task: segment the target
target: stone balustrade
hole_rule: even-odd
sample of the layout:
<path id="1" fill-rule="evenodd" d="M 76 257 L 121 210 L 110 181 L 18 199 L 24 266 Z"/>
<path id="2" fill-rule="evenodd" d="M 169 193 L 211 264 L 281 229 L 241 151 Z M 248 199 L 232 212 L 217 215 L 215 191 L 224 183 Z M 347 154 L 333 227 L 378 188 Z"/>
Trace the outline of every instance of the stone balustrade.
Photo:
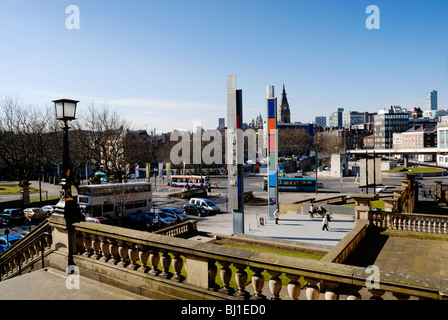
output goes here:
<path id="1" fill-rule="evenodd" d="M 31 232 L 27 237 L 20 240 L 11 248 L 0 255 L 0 280 L 2 281 L 29 271 L 31 269 L 37 270 L 44 267 L 44 257 L 52 251 L 51 246 L 52 243 L 51 230 L 47 220 Z"/>
<path id="2" fill-rule="evenodd" d="M 409 231 L 421 233 L 436 234 L 441 234 L 446 235 L 448 230 L 448 216 L 438 215 L 418 214 L 414 213 L 410 214 L 403 213 L 379 212 L 372 211 L 369 215 L 370 225 L 386 229 L 402 231 Z"/>
<path id="3" fill-rule="evenodd" d="M 368 284 L 371 274 L 364 268 L 323 261 L 318 261 L 230 247 L 184 239 L 169 237 L 163 235 L 89 223 L 78 223 L 73 225 L 76 235 L 77 253 L 74 257 L 76 264 L 83 268 L 100 274 L 103 280 L 110 274 L 110 281 L 118 281 L 121 277 L 133 283 L 134 287 L 145 286 L 154 287 L 153 282 L 169 283 L 171 292 L 177 290 L 188 290 L 189 294 L 202 290 L 201 297 L 214 294 L 214 298 L 227 299 L 289 299 L 296 300 L 302 296 L 310 300 L 321 299 L 335 300 L 343 296 L 350 300 L 360 298 L 360 289 L 367 288 L 374 299 L 380 298 L 386 292 L 392 292 L 397 298 L 414 296 L 433 299 L 441 299 L 448 290 L 448 284 L 434 279 L 415 279 L 411 276 L 391 273 L 380 274 L 379 286 L 370 288 Z"/>

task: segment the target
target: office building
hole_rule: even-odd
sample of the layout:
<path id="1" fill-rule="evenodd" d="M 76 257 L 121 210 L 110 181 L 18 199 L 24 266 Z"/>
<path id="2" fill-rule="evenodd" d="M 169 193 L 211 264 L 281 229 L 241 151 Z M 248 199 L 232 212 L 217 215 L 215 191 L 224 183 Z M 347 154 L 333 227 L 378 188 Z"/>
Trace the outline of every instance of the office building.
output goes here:
<path id="1" fill-rule="evenodd" d="M 437 97 L 437 91 L 435 90 L 431 90 L 433 91 L 428 92 L 426 96 L 426 109 L 429 110 L 437 110 L 438 106 Z"/>

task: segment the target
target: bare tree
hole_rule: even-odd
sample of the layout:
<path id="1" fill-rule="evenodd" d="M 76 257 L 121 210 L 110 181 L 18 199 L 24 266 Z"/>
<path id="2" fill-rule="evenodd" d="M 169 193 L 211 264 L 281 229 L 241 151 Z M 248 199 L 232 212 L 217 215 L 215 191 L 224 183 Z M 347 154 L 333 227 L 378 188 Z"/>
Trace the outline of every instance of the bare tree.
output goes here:
<path id="1" fill-rule="evenodd" d="M 45 149 L 47 145 L 42 142 L 42 137 L 47 133 L 51 117 L 48 109 L 43 112 L 33 105 L 25 105 L 18 97 L 14 97 L 7 95 L 0 96 L 0 159 L 3 165 L 7 170 L 9 177 L 16 179 L 29 181 L 40 168 L 43 160 L 42 155 L 47 153 Z"/>
<path id="2" fill-rule="evenodd" d="M 278 148 L 280 152 L 295 153 L 301 154 L 311 143 L 311 139 L 308 133 L 304 129 L 290 128 L 280 128 L 278 135 Z"/>
<path id="3" fill-rule="evenodd" d="M 130 128 L 130 123 L 123 119 L 116 111 L 112 110 L 106 105 L 102 105 L 98 106 L 92 103 L 85 114 L 76 123 L 75 130 L 78 135 L 77 141 L 85 159 L 89 158 L 98 163 L 108 176 L 113 176 L 121 182 L 123 178 L 123 171 L 126 165 L 127 139 L 128 139 L 127 132 Z"/>

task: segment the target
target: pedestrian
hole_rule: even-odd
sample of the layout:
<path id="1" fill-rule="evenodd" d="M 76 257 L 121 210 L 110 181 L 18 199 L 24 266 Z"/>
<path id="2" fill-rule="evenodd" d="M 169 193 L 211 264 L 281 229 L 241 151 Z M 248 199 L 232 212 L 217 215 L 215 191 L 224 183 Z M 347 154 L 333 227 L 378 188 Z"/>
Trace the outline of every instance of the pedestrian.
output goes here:
<path id="1" fill-rule="evenodd" d="M 310 215 L 310 218 L 314 218 L 314 214 L 316 211 L 316 209 L 313 203 L 312 205 L 311 203 L 309 211 Z"/>
<path id="2" fill-rule="evenodd" d="M 279 216 L 279 211 L 277 208 L 274 212 L 275 223 L 278 224 Z"/>
<path id="3" fill-rule="evenodd" d="M 317 210 L 317 212 L 322 216 L 320 217 L 324 217 L 324 215 L 325 215 L 327 211 L 326 209 L 321 207 L 320 205 Z"/>
<path id="4" fill-rule="evenodd" d="M 322 230 L 326 230 L 329 231 L 329 213 L 326 213 L 324 216 L 323 221 L 323 225 Z"/>

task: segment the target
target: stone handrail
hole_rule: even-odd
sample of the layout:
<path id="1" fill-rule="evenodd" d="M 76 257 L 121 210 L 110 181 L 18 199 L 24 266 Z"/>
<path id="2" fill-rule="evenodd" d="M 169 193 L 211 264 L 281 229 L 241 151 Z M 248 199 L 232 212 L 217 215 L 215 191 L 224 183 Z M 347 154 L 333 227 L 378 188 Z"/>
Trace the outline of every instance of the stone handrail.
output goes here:
<path id="1" fill-rule="evenodd" d="M 47 220 L 46 220 L 7 250 L 0 254 L 0 281 L 8 279 L 21 274 L 30 268 L 34 269 L 34 265 L 38 264 L 39 268 L 43 268 L 44 261 L 44 257 L 52 251 L 51 246 L 52 242 L 51 229 Z"/>
<path id="2" fill-rule="evenodd" d="M 448 227 L 448 216 L 438 215 L 434 215 L 411 213 L 396 213 L 376 211 L 371 211 L 369 215 L 370 225 L 386 229 L 402 231 L 407 231 L 430 234 L 447 235 Z"/>
<path id="3" fill-rule="evenodd" d="M 190 236 L 196 234 L 197 234 L 198 230 L 197 229 L 197 221 L 195 220 L 189 220 L 172 226 L 155 231 L 154 233 L 168 236 L 173 237 L 177 237 Z"/>
<path id="4" fill-rule="evenodd" d="M 101 267 L 118 269 L 126 272 L 128 278 L 130 274 L 155 280 L 159 279 L 188 286 L 190 291 L 197 289 L 206 290 L 220 294 L 220 298 L 266 299 L 265 282 L 269 288 L 269 295 L 279 300 L 283 284 L 280 276 L 285 277 L 290 281 L 287 285 L 288 299 L 297 300 L 302 289 L 300 282 L 306 281 L 305 293 L 308 300 L 319 299 L 319 293 L 323 292 L 326 300 L 338 299 L 341 294 L 347 295 L 347 299 L 360 299 L 359 291 L 366 286 L 371 274 L 364 268 L 328 262 L 305 259 L 230 247 L 132 230 L 116 227 L 82 222 L 73 225 L 76 234 L 77 252 L 75 256 L 80 264 L 85 263 L 95 269 Z M 380 274 L 380 282 L 378 287 L 370 288 L 369 292 L 377 299 L 387 291 L 391 291 L 397 298 L 409 298 L 409 295 L 440 300 L 448 291 L 448 282 L 422 277 L 415 278 L 389 272 Z M 248 289 L 248 268 L 254 272 Z M 231 288 L 230 281 L 233 275 L 238 288 Z M 218 287 L 216 280 L 218 273 L 223 283 L 222 287 Z M 138 281 L 138 285 L 145 285 L 148 281 Z M 237 270 L 234 274 L 230 266 Z"/>

